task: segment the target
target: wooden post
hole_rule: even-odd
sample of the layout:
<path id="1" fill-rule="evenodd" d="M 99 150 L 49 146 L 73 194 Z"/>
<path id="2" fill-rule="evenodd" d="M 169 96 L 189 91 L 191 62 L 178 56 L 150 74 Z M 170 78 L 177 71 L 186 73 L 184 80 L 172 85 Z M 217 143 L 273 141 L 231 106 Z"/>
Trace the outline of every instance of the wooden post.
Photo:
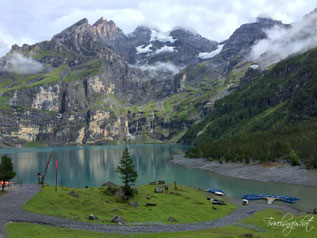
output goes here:
<path id="1" fill-rule="evenodd" d="M 58 171 L 58 159 L 56 155 L 56 181 L 55 192 L 57 192 L 57 185 Z"/>
<path id="2" fill-rule="evenodd" d="M 49 159 L 46 165 L 45 171 L 42 179 L 42 187 L 44 187 L 44 182 L 45 178 L 49 163 L 50 163 L 52 156 L 52 152 L 49 156 Z"/>
<path id="3" fill-rule="evenodd" d="M 176 180 L 174 180 L 174 190 L 177 190 L 177 187 Z"/>

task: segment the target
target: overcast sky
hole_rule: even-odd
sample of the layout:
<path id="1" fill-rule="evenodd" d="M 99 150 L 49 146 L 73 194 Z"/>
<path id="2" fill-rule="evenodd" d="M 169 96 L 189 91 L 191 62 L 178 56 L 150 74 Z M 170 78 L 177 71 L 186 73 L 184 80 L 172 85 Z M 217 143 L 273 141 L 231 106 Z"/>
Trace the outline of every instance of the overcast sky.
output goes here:
<path id="1" fill-rule="evenodd" d="M 148 25 L 159 29 L 163 31 L 167 31 L 176 26 L 181 26 L 192 29 L 203 36 L 210 39 L 220 41 L 228 38 L 236 28 L 238 28 L 241 24 L 254 21 L 256 17 L 261 16 L 270 17 L 287 23 L 291 23 L 300 20 L 302 16 L 311 11 L 317 6 L 317 0 L 66 0 L 0 0 L 0 57 L 8 52 L 12 44 L 22 45 L 24 43 L 32 44 L 41 41 L 51 39 L 53 35 L 83 18 L 87 18 L 92 25 L 99 17 L 103 17 L 108 20 L 114 20 L 117 25 L 126 33 L 133 31 L 138 25 Z"/>

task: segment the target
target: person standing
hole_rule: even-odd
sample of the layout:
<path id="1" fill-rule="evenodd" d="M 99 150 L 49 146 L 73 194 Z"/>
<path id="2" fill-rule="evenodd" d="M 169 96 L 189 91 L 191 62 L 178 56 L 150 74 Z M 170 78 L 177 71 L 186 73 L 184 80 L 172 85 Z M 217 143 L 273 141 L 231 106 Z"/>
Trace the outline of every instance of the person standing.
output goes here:
<path id="1" fill-rule="evenodd" d="M 43 177 L 40 171 L 37 175 L 38 177 L 38 184 L 41 184 L 42 182 Z"/>

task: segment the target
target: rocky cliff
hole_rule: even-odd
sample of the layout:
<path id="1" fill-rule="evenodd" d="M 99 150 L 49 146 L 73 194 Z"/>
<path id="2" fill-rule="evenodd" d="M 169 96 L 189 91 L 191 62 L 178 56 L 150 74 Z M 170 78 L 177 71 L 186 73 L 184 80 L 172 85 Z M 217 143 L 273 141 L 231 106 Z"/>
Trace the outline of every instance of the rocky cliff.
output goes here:
<path id="1" fill-rule="evenodd" d="M 257 70 L 244 57 L 254 42 L 265 37 L 263 31 L 281 23 L 268 19 L 260 19 L 255 23 L 243 25 L 225 42 L 219 43 L 204 38 L 196 33 L 180 28 L 164 33 L 142 26 L 126 36 L 112 21 L 101 19 L 91 26 L 86 19 L 81 20 L 53 37 L 50 41 L 46 41 L 33 45 L 13 46 L 11 51 L 0 60 L 0 146 L 13 146 L 40 143 L 51 145 L 94 144 L 119 143 L 126 138 L 133 142 L 151 142 L 176 141 L 185 133 L 187 128 L 194 123 L 203 119 L 212 108 L 215 100 L 228 94 L 238 86 L 243 75 L 248 71 Z M 252 73 L 247 74 L 251 77 L 243 83 L 252 82 Z"/>

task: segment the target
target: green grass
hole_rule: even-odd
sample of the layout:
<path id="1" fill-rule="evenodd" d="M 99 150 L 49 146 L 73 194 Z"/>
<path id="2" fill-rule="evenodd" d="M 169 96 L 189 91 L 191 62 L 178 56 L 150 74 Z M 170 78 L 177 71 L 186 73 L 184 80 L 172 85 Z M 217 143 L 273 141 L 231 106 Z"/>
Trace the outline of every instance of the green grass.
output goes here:
<path id="1" fill-rule="evenodd" d="M 195 237 L 204 238 L 246 237 L 263 238 L 274 238 L 283 237 L 283 228 L 280 227 L 275 229 L 271 227 L 268 227 L 265 218 L 269 217 L 273 217 L 277 220 L 282 219 L 285 213 L 272 209 L 267 209 L 267 210 L 259 212 L 244 220 L 240 224 L 205 230 L 181 232 L 145 234 L 118 234 L 100 233 L 75 230 L 63 228 L 58 228 L 49 226 L 24 223 L 9 223 L 6 227 L 10 238 L 17 238 L 21 237 L 25 238 L 32 237 L 41 237 L 54 238 L 64 237 L 66 238 L 71 237 L 82 238 L 80 237 L 97 238 L 101 237 L 114 238 L 156 238 L 160 237 L 169 238 L 197 238 Z M 294 228 L 290 234 L 284 237 L 295 238 L 309 238 L 317 236 L 316 214 L 311 224 L 314 228 L 309 232 L 305 231 L 305 228 L 301 227 Z M 300 221 L 304 216 L 295 216 L 293 221 Z"/>
<path id="2" fill-rule="evenodd" d="M 63 81 L 66 82 L 70 82 L 83 79 L 94 76 L 101 73 L 101 67 L 102 63 L 100 59 L 95 59 L 93 60 L 92 60 L 74 67 L 70 73 L 71 74 L 67 75 Z"/>
<path id="3" fill-rule="evenodd" d="M 36 141 L 32 141 L 31 142 L 27 142 L 27 143 L 23 145 L 26 147 L 42 147 L 46 146 L 46 144 Z"/>
<path id="4" fill-rule="evenodd" d="M 251 226 L 255 229 L 268 231 L 264 234 L 259 237 L 283 237 L 284 235 L 288 237 L 317 237 L 317 219 L 316 221 L 317 216 L 312 214 L 306 215 L 295 215 L 291 213 L 286 213 L 279 210 L 271 209 L 266 209 L 266 210 L 259 212 L 248 218 L 243 221 L 239 224 Z M 313 218 L 312 220 L 307 227 L 300 226 L 290 230 L 285 227 L 279 226 L 273 227 L 275 226 L 270 225 L 269 220 L 272 216 L 274 222 L 284 221 L 295 222 L 299 223 L 304 220 L 304 221 L 308 221 L 312 216 Z M 312 229 L 309 233 L 305 229 L 310 230 L 312 227 Z M 284 215 L 285 217 L 283 221 Z"/>
<path id="5" fill-rule="evenodd" d="M 63 65 L 56 68 L 53 72 L 46 74 L 45 74 L 43 79 L 28 86 L 29 87 L 39 86 L 45 84 L 51 84 L 61 79 L 61 73 L 69 68 L 67 67 L 69 66 Z"/>
<path id="6" fill-rule="evenodd" d="M 73 188 L 59 188 L 58 192 L 54 192 L 54 187 L 46 187 L 26 204 L 23 208 L 27 211 L 57 216 L 71 219 L 74 217 L 79 217 L 81 221 L 88 221 L 87 216 L 92 213 L 98 217 L 100 222 L 107 220 L 111 220 L 113 216 L 117 214 L 123 217 L 129 223 L 137 222 L 148 223 L 154 222 L 169 223 L 184 223 L 208 221 L 228 215 L 236 209 L 235 205 L 229 203 L 225 206 L 221 206 L 217 211 L 213 210 L 210 202 L 206 200 L 207 195 L 198 190 L 183 186 L 179 186 L 179 190 L 175 191 L 171 187 L 170 192 L 176 192 L 173 194 L 160 194 L 154 193 L 155 186 L 145 185 L 137 188 L 139 193 L 130 201 L 137 201 L 141 208 L 132 207 L 118 200 L 116 196 L 104 194 L 104 188 L 74 189 L 79 195 L 78 199 L 68 194 Z M 158 205 L 155 207 L 146 207 L 145 204 L 150 202 Z M 176 219 L 176 222 L 171 222 L 167 220 L 171 216 Z M 151 196 L 150 201 L 145 197 Z M 116 207 L 119 211 L 113 211 Z"/>
<path id="7" fill-rule="evenodd" d="M 13 74 L 9 76 L 12 77 L 16 79 L 13 85 L 13 87 L 7 89 L 5 88 L 1 88 L 1 84 L 0 87 L 0 91 L 7 92 L 5 91 L 10 91 L 19 90 L 23 88 L 29 88 L 37 86 L 40 86 L 44 84 L 51 84 L 61 79 L 61 75 L 64 71 L 68 70 L 68 66 L 64 65 L 63 65 L 56 68 L 52 72 L 45 74 L 40 73 L 31 75 L 24 77 L 23 75 L 17 74 Z M 37 79 L 39 81 L 30 84 L 30 81 L 35 80 Z"/>

